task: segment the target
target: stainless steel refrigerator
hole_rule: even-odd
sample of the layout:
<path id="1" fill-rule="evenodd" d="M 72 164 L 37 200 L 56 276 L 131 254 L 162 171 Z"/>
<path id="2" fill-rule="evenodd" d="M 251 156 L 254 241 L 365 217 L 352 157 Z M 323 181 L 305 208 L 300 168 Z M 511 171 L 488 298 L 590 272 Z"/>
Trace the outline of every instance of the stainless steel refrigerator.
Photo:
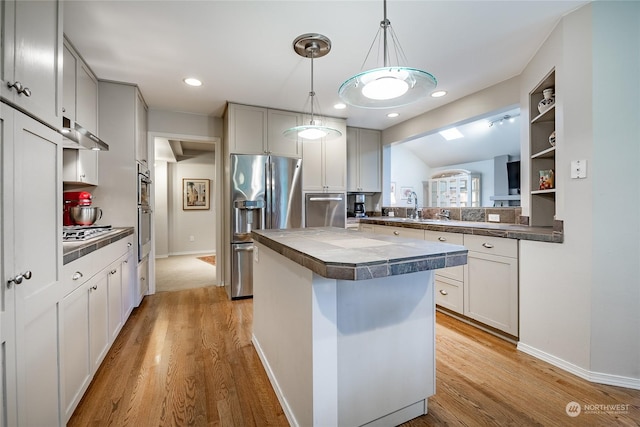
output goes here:
<path id="1" fill-rule="evenodd" d="M 249 155 L 231 154 L 230 159 L 230 211 L 231 241 L 230 262 L 231 278 L 225 285 L 228 294 L 231 299 L 250 297 L 253 293 L 253 241 L 250 232 L 255 229 L 275 229 L 298 228 L 302 226 L 302 181 L 301 159 L 266 155 Z"/>

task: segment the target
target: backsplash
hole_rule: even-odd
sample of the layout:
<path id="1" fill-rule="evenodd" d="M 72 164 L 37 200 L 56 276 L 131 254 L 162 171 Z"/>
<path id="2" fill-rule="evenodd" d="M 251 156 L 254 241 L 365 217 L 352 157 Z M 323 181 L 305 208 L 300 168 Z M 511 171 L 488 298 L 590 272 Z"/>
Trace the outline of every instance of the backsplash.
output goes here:
<path id="1" fill-rule="evenodd" d="M 501 207 L 497 208 L 493 207 L 481 208 L 476 207 L 470 208 L 461 208 L 453 207 L 451 208 L 418 208 L 422 213 L 420 218 L 431 219 L 441 219 L 438 215 L 444 209 L 450 211 L 450 220 L 481 222 L 488 222 L 489 215 L 499 215 L 499 221 L 490 221 L 495 222 L 515 224 L 521 224 L 522 207 Z M 382 216 L 388 216 L 390 212 L 394 212 L 394 216 L 399 217 L 406 217 L 412 214 L 415 209 L 406 207 L 383 207 L 381 212 Z M 370 216 L 376 216 L 371 213 L 367 214 Z"/>

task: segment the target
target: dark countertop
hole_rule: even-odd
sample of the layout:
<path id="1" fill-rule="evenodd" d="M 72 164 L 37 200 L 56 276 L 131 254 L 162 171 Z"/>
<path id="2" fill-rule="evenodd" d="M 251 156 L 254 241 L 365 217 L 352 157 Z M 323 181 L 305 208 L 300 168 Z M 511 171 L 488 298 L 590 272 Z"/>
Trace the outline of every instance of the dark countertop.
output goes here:
<path id="1" fill-rule="evenodd" d="M 126 237 L 134 233 L 134 227 L 124 227 L 122 228 L 113 228 L 113 230 L 107 233 L 101 234 L 93 238 L 81 241 L 67 241 L 63 242 L 63 266 L 101 248 Z"/>
<path id="2" fill-rule="evenodd" d="M 329 227 L 316 227 L 312 228 L 277 230 L 253 230 L 252 235 L 254 240 L 268 247 L 276 252 L 326 278 L 346 280 L 362 280 L 385 277 L 467 264 L 467 249 L 462 246 L 412 239 L 408 239 Z"/>
<path id="3" fill-rule="evenodd" d="M 515 239 L 557 243 L 563 243 L 563 232 L 554 231 L 553 227 L 536 227 L 523 225 L 502 223 L 476 222 L 452 220 L 435 220 L 431 219 L 417 220 L 395 217 L 368 217 L 359 219 L 360 223 L 429 230 L 443 232 L 459 233 Z"/>

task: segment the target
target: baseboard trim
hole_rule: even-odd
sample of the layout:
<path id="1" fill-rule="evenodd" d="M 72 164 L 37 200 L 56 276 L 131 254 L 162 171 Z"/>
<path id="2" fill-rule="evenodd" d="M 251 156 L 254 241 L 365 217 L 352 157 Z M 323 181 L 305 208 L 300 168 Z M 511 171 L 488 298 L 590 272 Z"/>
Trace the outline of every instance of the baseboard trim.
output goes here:
<path id="1" fill-rule="evenodd" d="M 590 371 L 545 352 L 520 342 L 516 345 L 518 350 L 537 358 L 586 380 L 591 382 L 640 390 L 640 379 Z"/>
<path id="2" fill-rule="evenodd" d="M 169 253 L 168 257 L 173 256 L 194 255 L 204 255 L 202 254 L 211 255 L 216 255 L 216 251 L 214 250 L 205 250 L 201 251 L 195 251 L 177 252 L 173 252 Z"/>

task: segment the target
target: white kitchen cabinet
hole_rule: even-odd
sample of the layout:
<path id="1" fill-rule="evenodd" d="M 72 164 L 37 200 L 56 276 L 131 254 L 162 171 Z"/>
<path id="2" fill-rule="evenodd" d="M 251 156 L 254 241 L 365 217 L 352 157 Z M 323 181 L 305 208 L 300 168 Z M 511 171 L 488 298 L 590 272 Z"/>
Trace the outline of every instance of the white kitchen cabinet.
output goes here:
<path id="1" fill-rule="evenodd" d="M 302 114 L 287 111 L 268 109 L 267 116 L 267 125 L 268 133 L 267 144 L 265 151 L 271 154 L 279 156 L 298 157 L 302 157 L 302 144 L 300 139 L 295 140 L 287 138 L 283 135 L 284 131 L 290 128 L 302 125 Z"/>
<path id="2" fill-rule="evenodd" d="M 61 400 L 62 425 L 69 420 L 126 319 L 123 315 L 123 295 L 126 291 L 124 278 L 126 273 L 125 262 L 132 257 L 133 234 L 62 266 L 62 292 L 64 296 L 59 304 L 60 308 L 59 324 Z"/>
<path id="3" fill-rule="evenodd" d="M 148 108 L 140 92 L 136 86 L 135 105 L 135 137 L 136 159 L 137 161 L 142 163 L 149 168 L 149 164 L 148 157 L 149 159 L 147 134 L 148 126 Z"/>
<path id="4" fill-rule="evenodd" d="M 144 297 L 148 293 L 149 287 L 149 256 L 140 261 L 137 268 L 138 280 L 138 289 L 137 300 L 136 305 L 139 305 Z"/>
<path id="5" fill-rule="evenodd" d="M 480 175 L 471 173 L 465 170 L 453 170 L 440 172 L 429 180 L 428 207 L 479 207 L 481 203 L 480 182 Z"/>
<path id="6" fill-rule="evenodd" d="M 346 191 L 346 165 L 347 161 L 346 144 L 346 122 L 338 119 L 326 120 L 326 126 L 332 127 L 341 131 L 342 135 L 337 138 L 329 140 L 324 139 L 316 140 L 303 140 L 303 154 L 302 158 L 303 182 L 303 191 L 318 192 L 341 192 Z"/>
<path id="7" fill-rule="evenodd" d="M 1 327 L 4 359 L 2 366 L 5 390 L 12 390 L 3 397 L 4 415 L 8 425 L 50 425 L 59 423 L 58 384 L 57 302 L 60 289 L 59 268 L 61 264 L 62 188 L 61 175 L 62 153 L 62 137 L 50 128 L 2 103 L 0 107 L 1 149 L 2 232 L 1 269 L 3 273 Z M 38 196 L 34 196 L 33 189 L 38 189 Z"/>
<path id="8" fill-rule="evenodd" d="M 353 128 L 349 127 L 347 130 L 347 191 L 352 192 L 381 192 L 381 181 L 382 169 L 381 160 L 382 156 L 381 135 L 380 131 L 368 129 Z"/>
<path id="9" fill-rule="evenodd" d="M 410 238 L 424 240 L 424 235 L 425 231 L 421 229 L 417 229 L 401 227 L 383 226 L 375 225 L 374 228 L 376 234 L 380 234 L 393 236 L 405 238 Z"/>
<path id="10" fill-rule="evenodd" d="M 463 307 L 464 275 L 464 265 L 435 270 L 436 304 L 463 315 L 464 310 Z M 458 245 L 463 245 L 463 234 L 456 233 L 425 230 L 424 235 L 425 240 Z"/>
<path id="11" fill-rule="evenodd" d="M 229 153 L 238 154 L 270 154 L 291 157 L 301 157 L 302 151 L 301 141 L 285 138 L 283 134 L 285 130 L 302 124 L 302 115 L 298 113 L 260 107 L 229 103 L 226 115 L 227 127 L 227 139 L 229 146 Z"/>
<path id="12" fill-rule="evenodd" d="M 62 45 L 62 5 L 57 1 L 35 1 L 3 0 L 2 5 L 2 41 L 0 96 L 51 126 L 60 127 L 62 123 L 61 108 L 62 58 L 63 54 Z"/>
<path id="13" fill-rule="evenodd" d="M 92 133 L 97 134 L 98 128 L 98 80 L 67 39 L 64 39 L 63 86 L 63 116 L 78 123 Z M 65 148 L 63 156 L 63 181 L 66 183 L 98 185 L 98 151 L 73 148 Z"/>
<path id="14" fill-rule="evenodd" d="M 468 261 L 464 268 L 465 283 L 464 288 L 464 314 L 473 319 L 514 336 L 518 336 L 518 240 L 472 235 L 464 235 L 464 244 L 468 250 Z"/>
<path id="15" fill-rule="evenodd" d="M 133 238 L 127 243 L 127 251 L 126 256 L 122 261 L 121 265 L 122 277 L 122 324 L 124 324 L 130 315 L 133 309 L 137 304 L 137 278 L 136 257 L 133 242 Z"/>

